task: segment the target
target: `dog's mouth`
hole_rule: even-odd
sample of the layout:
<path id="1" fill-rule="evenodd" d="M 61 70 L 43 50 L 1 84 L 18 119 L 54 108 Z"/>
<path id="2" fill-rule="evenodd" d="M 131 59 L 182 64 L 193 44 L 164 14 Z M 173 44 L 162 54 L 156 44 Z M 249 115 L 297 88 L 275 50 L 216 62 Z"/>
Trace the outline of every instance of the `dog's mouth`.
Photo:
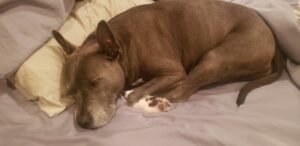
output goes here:
<path id="1" fill-rule="evenodd" d="M 104 126 L 109 122 L 111 121 L 115 114 L 111 114 L 105 119 L 104 119 L 100 117 L 99 118 L 99 119 L 95 121 L 94 126 L 90 129 L 95 129 L 100 128 Z"/>
<path id="2" fill-rule="evenodd" d="M 101 115 L 94 115 L 90 113 L 88 113 L 90 116 L 90 118 L 88 118 L 83 121 L 82 120 L 79 116 L 78 110 L 75 110 L 74 116 L 74 120 L 81 128 L 88 129 L 96 129 L 100 128 L 104 126 L 111 121 L 113 117 L 114 117 L 116 112 L 115 111 L 115 107 L 112 111 L 112 109 L 109 110 L 109 112 L 105 112 L 105 116 Z"/>

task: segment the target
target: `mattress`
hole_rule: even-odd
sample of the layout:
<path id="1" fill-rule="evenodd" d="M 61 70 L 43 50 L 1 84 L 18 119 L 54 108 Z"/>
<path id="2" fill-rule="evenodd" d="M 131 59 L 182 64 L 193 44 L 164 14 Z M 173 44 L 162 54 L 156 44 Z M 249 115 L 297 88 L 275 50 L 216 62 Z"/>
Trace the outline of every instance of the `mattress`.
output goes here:
<path id="1" fill-rule="evenodd" d="M 96 130 L 88 130 L 82 129 L 74 123 L 73 114 L 74 106 L 55 118 L 51 119 L 39 110 L 38 106 L 31 102 L 26 100 L 18 91 L 7 88 L 3 80 L 0 84 L 0 143 L 4 146 L 57 146 L 61 145 L 66 146 L 133 146 L 137 145 L 142 146 L 163 146 L 167 145 L 178 146 L 218 146 L 222 145 L 239 146 L 299 146 L 300 142 L 300 92 L 290 80 L 286 73 L 279 80 L 271 84 L 257 89 L 251 92 L 248 96 L 245 104 L 238 108 L 235 103 L 238 92 L 244 82 L 228 84 L 209 89 L 201 90 L 195 94 L 186 102 L 176 104 L 172 111 L 161 113 L 144 113 L 132 108 L 128 107 L 122 99 L 118 100 L 116 116 L 105 126 Z"/>

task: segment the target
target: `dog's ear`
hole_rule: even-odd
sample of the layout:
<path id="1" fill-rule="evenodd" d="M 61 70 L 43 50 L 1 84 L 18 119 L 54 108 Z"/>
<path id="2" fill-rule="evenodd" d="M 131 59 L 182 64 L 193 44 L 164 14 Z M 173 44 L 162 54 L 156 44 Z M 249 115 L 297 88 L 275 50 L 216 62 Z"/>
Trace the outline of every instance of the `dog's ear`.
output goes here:
<path id="1" fill-rule="evenodd" d="M 63 36 L 57 31 L 53 30 L 52 33 L 57 42 L 58 42 L 66 53 L 66 54 L 70 55 L 69 54 L 73 53 L 73 52 L 76 48 L 77 47 L 69 42 L 70 41 L 65 40 Z"/>
<path id="2" fill-rule="evenodd" d="M 103 20 L 99 22 L 96 31 L 96 37 L 100 47 L 99 47 L 102 54 L 104 54 L 109 60 L 113 60 L 117 59 L 117 58 L 119 54 L 119 47 L 115 39 L 113 34 L 108 25 L 104 20 Z"/>

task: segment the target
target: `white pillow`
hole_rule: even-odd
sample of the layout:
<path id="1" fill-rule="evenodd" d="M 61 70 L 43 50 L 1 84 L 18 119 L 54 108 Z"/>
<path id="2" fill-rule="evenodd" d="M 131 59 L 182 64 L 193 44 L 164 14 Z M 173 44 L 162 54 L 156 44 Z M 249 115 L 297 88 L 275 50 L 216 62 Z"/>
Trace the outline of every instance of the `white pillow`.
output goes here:
<path id="1" fill-rule="evenodd" d="M 21 91 L 29 100 L 33 100 L 37 102 L 41 110 L 46 113 L 50 118 L 62 112 L 74 102 L 71 98 L 61 97 L 60 86 L 61 69 L 64 63 L 64 58 L 65 56 L 59 44 L 52 38 L 28 59 L 23 64 L 16 73 L 14 79 L 14 83 L 17 89 Z M 89 33 L 95 29 L 99 21 L 103 19 L 107 20 L 116 15 L 132 7 L 137 5 L 151 3 L 153 0 L 90 0 L 77 3 L 74 8 L 69 18 L 59 31 L 69 41 L 76 45 L 80 45 Z"/>

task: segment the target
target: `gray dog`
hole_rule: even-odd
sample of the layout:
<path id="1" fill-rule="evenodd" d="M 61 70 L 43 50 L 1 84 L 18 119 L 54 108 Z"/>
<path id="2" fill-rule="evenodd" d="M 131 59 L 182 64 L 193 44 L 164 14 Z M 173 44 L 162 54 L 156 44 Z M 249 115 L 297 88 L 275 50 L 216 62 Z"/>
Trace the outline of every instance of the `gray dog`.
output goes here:
<path id="1" fill-rule="evenodd" d="M 283 69 L 283 65 L 279 50 L 276 49 L 275 40 L 271 31 L 264 22 L 254 10 L 238 5 L 221 1 L 213 0 L 163 0 L 152 4 L 144 5 L 132 8 L 118 15 L 107 22 L 103 21 L 99 22 L 97 30 L 89 35 L 80 47 L 76 47 L 63 38 L 58 32 L 53 31 L 54 37 L 67 54 L 66 62 L 63 69 L 63 76 L 66 94 L 75 98 L 77 105 L 76 120 L 81 127 L 92 129 L 105 125 L 115 114 L 117 98 L 126 90 L 134 89 L 125 97 L 129 106 L 142 109 L 147 112 L 155 112 L 166 111 L 171 108 L 171 103 L 187 100 L 191 95 L 200 89 L 212 85 L 236 81 L 251 81 L 242 88 L 237 101 L 238 105 L 242 104 L 248 92 L 255 88 L 275 81 L 280 75 Z M 132 84 L 141 79 L 145 82 L 137 85 Z"/>

